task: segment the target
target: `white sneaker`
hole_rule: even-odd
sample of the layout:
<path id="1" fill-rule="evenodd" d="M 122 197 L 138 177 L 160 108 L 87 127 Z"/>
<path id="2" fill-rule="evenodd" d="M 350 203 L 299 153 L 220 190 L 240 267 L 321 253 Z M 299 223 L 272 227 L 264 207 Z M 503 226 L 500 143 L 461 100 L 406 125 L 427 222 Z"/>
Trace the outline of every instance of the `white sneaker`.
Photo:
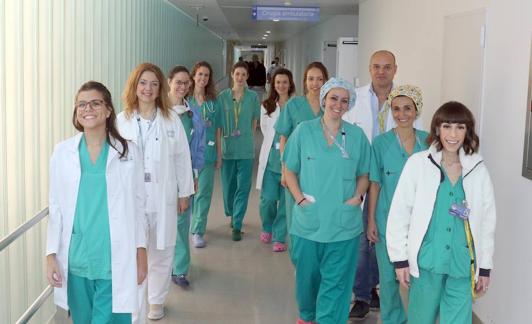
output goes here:
<path id="1" fill-rule="evenodd" d="M 206 246 L 206 243 L 202 235 L 194 233 L 192 237 L 193 244 L 195 248 L 202 248 Z"/>
<path id="2" fill-rule="evenodd" d="M 165 316 L 164 307 L 162 304 L 150 304 L 149 307 L 149 312 L 147 316 L 149 320 L 157 320 L 161 319 Z"/>

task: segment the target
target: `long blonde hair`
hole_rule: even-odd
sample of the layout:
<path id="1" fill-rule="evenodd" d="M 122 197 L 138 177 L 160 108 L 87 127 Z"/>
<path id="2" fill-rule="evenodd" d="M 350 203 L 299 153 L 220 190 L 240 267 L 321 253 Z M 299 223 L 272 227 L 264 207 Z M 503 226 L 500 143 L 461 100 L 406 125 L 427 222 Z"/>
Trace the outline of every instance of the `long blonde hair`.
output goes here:
<path id="1" fill-rule="evenodd" d="M 127 118 L 131 118 L 134 110 L 138 108 L 138 98 L 136 94 L 136 90 L 141 76 L 144 72 L 149 71 L 155 74 L 159 82 L 159 92 L 156 101 L 156 105 L 161 111 L 165 118 L 169 118 L 171 106 L 168 96 L 169 89 L 164 75 L 159 67 L 151 63 L 145 62 L 136 66 L 129 76 L 123 92 L 122 99 L 124 106 L 124 111 Z"/>

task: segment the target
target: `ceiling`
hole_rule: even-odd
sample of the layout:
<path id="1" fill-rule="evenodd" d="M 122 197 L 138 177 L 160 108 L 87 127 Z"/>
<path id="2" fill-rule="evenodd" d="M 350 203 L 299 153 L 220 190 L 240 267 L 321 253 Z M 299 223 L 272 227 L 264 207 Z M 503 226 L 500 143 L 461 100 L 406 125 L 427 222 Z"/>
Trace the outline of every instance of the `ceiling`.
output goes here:
<path id="1" fill-rule="evenodd" d="M 282 41 L 319 23 L 320 22 L 266 21 L 257 21 L 251 19 L 251 8 L 256 5 L 271 6 L 314 7 L 320 7 L 320 21 L 326 20 L 336 15 L 347 14 L 357 14 L 359 0 L 273 0 L 266 1 L 262 0 L 167 0 L 177 7 L 204 26 L 211 30 L 221 37 L 228 40 L 235 40 L 245 43 L 266 43 Z M 265 40 L 261 39 L 268 34 Z M 266 31 L 270 31 L 269 35 Z"/>

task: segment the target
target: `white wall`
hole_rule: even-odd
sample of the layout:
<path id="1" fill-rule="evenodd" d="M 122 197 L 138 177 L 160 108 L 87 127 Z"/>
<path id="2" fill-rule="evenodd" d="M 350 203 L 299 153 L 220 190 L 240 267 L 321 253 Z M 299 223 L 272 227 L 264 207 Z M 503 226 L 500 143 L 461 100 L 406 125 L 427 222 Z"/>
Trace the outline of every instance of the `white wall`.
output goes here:
<path id="1" fill-rule="evenodd" d="M 283 62 L 287 68 L 291 70 L 294 76 L 294 81 L 299 94 L 303 93 L 302 77 L 306 65 L 313 61 L 321 61 L 324 41 L 335 41 L 340 37 L 357 37 L 358 16 L 352 15 L 339 15 L 326 20 L 315 26 L 286 40 L 282 43 L 281 47 L 285 54 Z"/>
<path id="2" fill-rule="evenodd" d="M 135 65 L 144 61 L 150 61 L 159 65 L 165 73 L 172 65 L 183 64 L 189 66 L 201 58 L 212 63 L 216 78 L 222 77 L 223 55 L 223 41 L 184 15 L 164 0 L 135 1 L 123 0 L 0 0 L 0 234 L 1 238 L 48 205 L 48 167 L 50 154 L 54 144 L 74 134 L 71 120 L 75 92 L 83 82 L 92 79 L 100 81 L 109 86 L 117 110 L 121 105 L 121 93 L 128 75 Z M 0 323 L 13 323 L 40 293 L 46 285 L 44 266 L 44 242 L 46 235 L 45 220 L 0 254 Z M 45 323 L 53 309 L 48 305 L 37 316 L 33 323 Z"/>
<path id="3" fill-rule="evenodd" d="M 529 60 L 532 29 L 532 0 L 502 0 L 480 1 L 373 0 L 360 3 L 359 48 L 359 65 L 367 67 L 369 57 L 374 50 L 386 48 L 397 54 L 398 66 L 397 84 L 407 82 L 419 85 L 424 90 L 424 120 L 427 125 L 433 113 L 440 104 L 442 71 L 443 16 L 485 8 L 488 14 L 484 69 L 481 129 L 481 150 L 494 182 L 498 215 L 494 269 L 492 275 L 492 284 L 487 295 L 475 303 L 474 310 L 483 322 L 500 324 L 513 323 L 530 323 L 530 302 L 532 298 L 532 281 L 529 274 L 532 263 L 530 232 L 532 225 L 532 181 L 521 177 L 522 158 L 524 142 L 525 113 L 527 102 Z M 361 68 L 361 82 L 368 83 L 369 77 L 367 69 Z"/>

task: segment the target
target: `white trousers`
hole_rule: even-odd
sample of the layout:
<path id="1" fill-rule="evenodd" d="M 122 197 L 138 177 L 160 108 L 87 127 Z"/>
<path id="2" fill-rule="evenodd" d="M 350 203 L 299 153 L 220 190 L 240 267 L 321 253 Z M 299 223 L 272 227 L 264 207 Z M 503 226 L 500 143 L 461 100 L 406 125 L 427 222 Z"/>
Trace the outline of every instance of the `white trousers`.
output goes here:
<path id="1" fill-rule="evenodd" d="M 163 251 L 156 248 L 157 244 L 156 228 L 156 214 L 148 214 L 148 221 L 149 227 L 147 245 L 148 269 L 147 279 L 138 287 L 138 291 L 139 313 L 132 313 L 132 324 L 144 324 L 146 320 L 147 311 L 146 294 L 147 289 L 147 302 L 150 304 L 164 304 L 170 288 L 172 266 L 175 250 L 175 246 L 166 247 Z"/>

